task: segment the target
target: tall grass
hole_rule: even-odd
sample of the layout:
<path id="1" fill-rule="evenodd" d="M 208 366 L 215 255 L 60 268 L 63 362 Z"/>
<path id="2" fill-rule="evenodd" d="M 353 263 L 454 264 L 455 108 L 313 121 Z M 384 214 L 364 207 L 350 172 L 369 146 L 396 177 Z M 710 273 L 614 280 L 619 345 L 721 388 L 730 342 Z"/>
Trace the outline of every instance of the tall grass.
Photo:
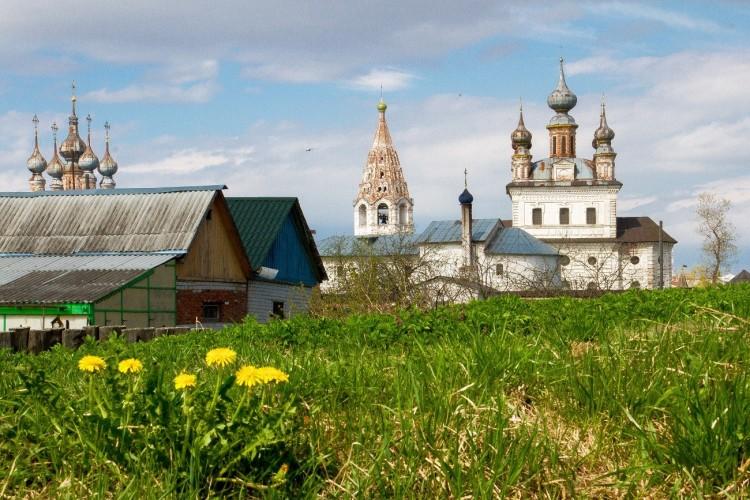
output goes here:
<path id="1" fill-rule="evenodd" d="M 394 316 L 364 315 L 339 319 L 299 318 L 263 326 L 251 322 L 224 330 L 157 339 L 145 344 L 128 344 L 119 338 L 103 344 L 87 344 L 77 353 L 58 348 L 37 357 L 0 352 L 0 470 L 0 494 L 22 496 L 36 491 L 48 496 L 92 496 L 98 493 L 139 497 L 224 495 L 244 497 L 364 496 L 369 497 L 686 496 L 746 494 L 750 460 L 750 390 L 747 372 L 750 359 L 750 286 L 685 291 L 633 292 L 590 300 L 560 299 L 525 301 L 511 296 L 426 312 L 403 311 Z M 87 448 L 77 425 L 85 424 L 87 379 L 75 366 L 83 354 L 97 354 L 108 360 L 136 357 L 144 362 L 144 385 L 137 403 L 156 425 L 169 429 L 185 425 L 170 380 L 182 369 L 201 368 L 206 350 L 220 346 L 232 347 L 246 363 L 277 366 L 290 374 L 289 382 L 274 388 L 273 397 L 261 403 L 262 413 L 279 412 L 277 442 L 259 445 L 255 458 L 235 465 L 229 481 L 216 481 L 218 471 L 197 468 L 170 456 L 169 430 L 153 435 L 133 435 L 126 446 L 111 446 L 118 440 L 97 434 Z M 228 442 L 259 427 L 247 422 L 221 432 Z M 104 383 L 99 388 L 104 399 L 121 392 Z M 121 433 L 121 429 L 107 429 L 104 417 L 101 432 Z M 286 475 L 277 474 L 282 464 L 289 466 Z M 206 448 L 223 445 L 220 438 Z M 226 405 L 236 403 L 229 393 Z"/>

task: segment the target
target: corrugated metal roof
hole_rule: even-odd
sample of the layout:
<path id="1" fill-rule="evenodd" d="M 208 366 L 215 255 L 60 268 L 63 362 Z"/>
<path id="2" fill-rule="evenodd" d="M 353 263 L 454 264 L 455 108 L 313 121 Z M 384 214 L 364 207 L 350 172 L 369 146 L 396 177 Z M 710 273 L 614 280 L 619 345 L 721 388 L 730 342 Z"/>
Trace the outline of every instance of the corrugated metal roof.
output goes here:
<path id="1" fill-rule="evenodd" d="M 137 270 L 142 272 L 158 266 L 182 254 L 118 254 L 116 255 L 62 256 L 0 256 L 0 286 L 13 281 L 33 271 L 75 271 L 91 270 L 106 271 Z"/>
<path id="2" fill-rule="evenodd" d="M 495 234 L 485 247 L 485 253 L 490 254 L 521 255 L 530 255 L 553 256 L 558 255 L 558 251 L 552 246 L 545 243 L 521 229 L 509 227 L 503 228 Z"/>
<path id="3" fill-rule="evenodd" d="M 294 219 L 295 224 L 302 234 L 303 243 L 311 260 L 318 282 L 325 280 L 327 276 L 315 241 L 296 197 L 246 197 L 236 198 L 228 197 L 226 200 L 246 252 L 251 263 L 257 268 L 263 265 L 287 218 L 291 214 Z"/>
<path id="4" fill-rule="evenodd" d="M 317 244 L 321 256 L 327 257 L 360 255 L 369 253 L 377 256 L 400 255 L 417 255 L 419 251 L 416 245 L 416 235 L 397 235 L 387 235 L 376 237 L 358 237 L 346 235 L 332 236 L 319 241 Z"/>
<path id="5" fill-rule="evenodd" d="M 226 185 L 207 185 L 205 186 L 187 186 L 165 187 L 141 188 L 128 188 L 106 189 L 84 190 L 47 191 L 25 192 L 0 192 L 0 197 L 8 197 L 23 198 L 53 196 L 113 196 L 137 194 L 190 192 L 199 191 L 214 191 L 227 189 Z"/>
<path id="6" fill-rule="evenodd" d="M 278 197 L 276 198 L 227 198 L 226 200 L 250 261 L 256 267 L 261 266 L 283 223 L 296 201 L 294 197 Z"/>
<path id="7" fill-rule="evenodd" d="M 93 302 L 124 286 L 145 272 L 144 270 L 72 270 L 68 271 L 31 271 L 6 284 L 0 285 L 0 303 L 5 304 L 33 303 L 42 304 L 81 302 L 88 303 Z"/>
<path id="8" fill-rule="evenodd" d="M 429 225 L 416 239 L 416 243 L 438 243 L 461 242 L 461 220 L 449 220 L 447 221 L 433 221 Z M 484 241 L 490 236 L 497 226 L 502 224 L 499 219 L 474 219 L 472 223 L 472 240 L 476 242 L 480 242 Z"/>
<path id="9" fill-rule="evenodd" d="M 186 252 L 220 185 L 206 187 L 125 189 L 31 193 L 0 193 L 0 254 L 35 254 L 59 255 L 83 253 L 152 252 Z"/>

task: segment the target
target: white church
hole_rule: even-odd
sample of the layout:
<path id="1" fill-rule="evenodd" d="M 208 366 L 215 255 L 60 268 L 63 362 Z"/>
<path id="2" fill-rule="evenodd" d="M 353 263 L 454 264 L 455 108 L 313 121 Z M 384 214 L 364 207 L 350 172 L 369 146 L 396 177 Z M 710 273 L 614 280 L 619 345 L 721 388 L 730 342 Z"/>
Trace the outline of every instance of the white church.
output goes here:
<path id="1" fill-rule="evenodd" d="M 379 120 L 372 147 L 368 154 L 361 181 L 353 206 L 354 235 L 333 236 L 319 242 L 319 249 L 330 281 L 321 284 L 323 291 L 335 291 L 340 273 L 349 271 L 356 255 L 365 250 L 384 259 L 399 253 L 407 256 L 430 270 L 419 279 L 427 286 L 444 292 L 450 289 L 455 301 L 494 293 L 569 289 L 574 290 L 619 290 L 631 288 L 670 287 L 672 270 L 672 249 L 676 241 L 649 217 L 617 217 L 617 196 L 623 184 L 616 179 L 615 154 L 612 144 L 615 134 L 607 123 L 604 102 L 601 106 L 600 124 L 593 134 L 593 159 L 576 157 L 576 135 L 578 126 L 570 112 L 577 103 L 577 96 L 567 87 L 561 58 L 559 80 L 546 102 L 555 113 L 546 127 L 549 132 L 549 155 L 536 161 L 532 159 L 532 136 L 525 126 L 521 110 L 517 128 L 510 134 L 513 153 L 510 164 L 511 178 L 505 189 L 512 202 L 511 218 L 474 219 L 472 212 L 473 197 L 466 188 L 459 197 L 460 220 L 434 221 L 420 234 L 415 234 L 412 199 L 385 119 L 386 103 L 378 103 Z"/>

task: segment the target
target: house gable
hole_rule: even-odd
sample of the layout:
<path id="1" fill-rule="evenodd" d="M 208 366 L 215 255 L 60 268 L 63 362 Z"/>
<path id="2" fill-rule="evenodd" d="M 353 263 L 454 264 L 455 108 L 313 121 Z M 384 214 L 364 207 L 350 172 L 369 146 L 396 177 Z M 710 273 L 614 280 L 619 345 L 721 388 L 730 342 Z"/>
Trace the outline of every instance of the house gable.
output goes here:
<path id="1" fill-rule="evenodd" d="M 202 220 L 185 256 L 177 262 L 177 275 L 179 280 L 202 281 L 223 281 L 241 283 L 247 281 L 250 273 L 250 266 L 234 223 L 221 193 L 217 192 L 211 204 L 204 214 Z"/>
<path id="2" fill-rule="evenodd" d="M 285 219 L 272 244 L 270 249 L 263 262 L 263 266 L 280 270 L 274 280 L 295 284 L 302 283 L 307 286 L 314 286 L 318 284 L 314 268 L 307 250 L 303 236 L 303 232 L 294 219 L 293 212 L 290 212 Z"/>

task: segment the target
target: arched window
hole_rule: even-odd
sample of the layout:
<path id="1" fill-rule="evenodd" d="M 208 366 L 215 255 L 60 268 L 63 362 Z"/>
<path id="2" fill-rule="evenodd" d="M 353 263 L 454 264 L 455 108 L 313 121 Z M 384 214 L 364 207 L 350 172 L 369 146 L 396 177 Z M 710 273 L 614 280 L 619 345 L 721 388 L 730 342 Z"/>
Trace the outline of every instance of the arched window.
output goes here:
<path id="1" fill-rule="evenodd" d="M 359 206 L 358 213 L 358 220 L 359 226 L 365 226 L 367 222 L 367 218 L 366 207 L 364 204 Z"/>
<path id="2" fill-rule="evenodd" d="M 565 156 L 566 154 L 566 146 L 567 148 L 566 137 L 564 136 L 562 137 L 561 138 L 561 156 Z"/>
<path id="3" fill-rule="evenodd" d="M 377 208 L 377 219 L 379 225 L 383 225 L 388 224 L 388 206 L 384 203 L 380 203 Z"/>
<path id="4" fill-rule="evenodd" d="M 399 223 L 400 225 L 404 225 L 408 224 L 408 212 L 407 205 L 402 203 L 399 207 Z"/>
<path id="5" fill-rule="evenodd" d="M 557 138 L 558 137 L 554 136 L 552 138 L 552 154 L 554 157 L 557 153 Z"/>

